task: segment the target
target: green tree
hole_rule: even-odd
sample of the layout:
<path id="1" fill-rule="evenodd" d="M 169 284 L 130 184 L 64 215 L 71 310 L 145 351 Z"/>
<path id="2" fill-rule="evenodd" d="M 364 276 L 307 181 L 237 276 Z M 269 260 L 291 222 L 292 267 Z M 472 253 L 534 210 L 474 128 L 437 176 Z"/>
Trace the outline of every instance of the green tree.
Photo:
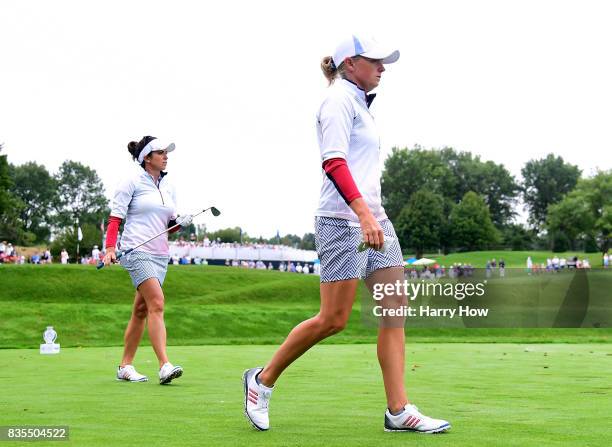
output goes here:
<path id="1" fill-rule="evenodd" d="M 557 204 L 549 205 L 547 216 L 547 226 L 551 243 L 551 248 L 555 251 L 563 251 L 558 247 L 567 245 L 569 249 L 573 250 L 577 249 L 576 243 L 579 236 L 589 232 L 592 228 L 594 224 L 594 219 L 592 215 L 589 211 L 589 205 L 582 198 L 575 194 L 567 196 Z"/>
<path id="2" fill-rule="evenodd" d="M 218 230 L 209 234 L 209 239 L 212 241 L 218 240 L 216 239 L 219 238 L 221 242 L 228 243 L 240 242 L 241 236 L 241 227 L 235 227 L 233 228 L 226 228 Z M 243 241 L 247 233 L 242 233 Z"/>
<path id="3" fill-rule="evenodd" d="M 522 225 L 513 223 L 505 226 L 502 229 L 502 242 L 505 247 L 518 251 L 533 249 L 536 242 L 536 236 L 533 231 L 526 228 Z"/>
<path id="4" fill-rule="evenodd" d="M 587 253 L 597 253 L 599 250 L 596 239 L 593 235 L 587 235 L 584 240 L 584 251 Z"/>
<path id="5" fill-rule="evenodd" d="M 522 187 L 523 199 L 530 214 L 529 221 L 536 230 L 543 230 L 547 215 L 548 207 L 558 202 L 575 187 L 582 171 L 577 166 L 565 163 L 562 157 L 549 154 L 546 158 L 537 160 L 529 160 L 521 170 L 523 180 Z"/>
<path id="6" fill-rule="evenodd" d="M 456 187 L 456 180 L 453 176 L 449 167 L 443 162 L 439 151 L 422 149 L 419 145 L 410 150 L 406 148 L 393 148 L 392 153 L 386 160 L 381 180 L 383 201 L 386 212 L 391 220 L 395 220 L 399 215 L 413 193 L 420 189 L 424 189 L 440 195 L 454 202 L 454 195 L 450 196 Z"/>
<path id="7" fill-rule="evenodd" d="M 562 253 L 570 250 L 572 246 L 568 237 L 562 232 L 552 232 L 548 235 L 549 239 L 549 248 L 554 252 L 558 253 Z"/>
<path id="8" fill-rule="evenodd" d="M 73 261 L 76 259 L 77 239 L 77 233 L 75 227 L 71 226 L 61 231 L 55 238 L 51 244 L 50 249 L 54 259 L 58 259 L 62 249 L 66 249 L 70 256 L 70 260 Z M 83 238 L 79 243 L 79 258 L 86 256 L 90 256 L 94 245 L 101 246 L 101 241 L 100 230 L 95 224 L 85 223 L 81 227 Z"/>
<path id="9" fill-rule="evenodd" d="M 411 195 L 407 204 L 402 210 L 396 221 L 396 227 L 399 240 L 402 247 L 410 248 L 416 251 L 416 257 L 421 258 L 426 248 L 437 248 L 441 246 L 441 240 L 446 221 L 444 213 L 444 199 L 441 195 L 422 189 Z"/>
<path id="10" fill-rule="evenodd" d="M 493 224 L 489 212 L 489 210 L 484 200 L 474 192 L 470 191 L 465 194 L 462 201 L 456 206 L 452 210 L 449 221 L 450 232 L 454 245 L 461 250 L 473 251 L 478 250 L 486 250 L 499 243 L 500 237 L 499 233 Z"/>
<path id="11" fill-rule="evenodd" d="M 600 171 L 590 179 L 585 179 L 580 181 L 577 188 L 577 194 L 582 194 L 590 205 L 590 210 L 593 215 L 595 220 L 592 233 L 596 240 L 602 253 L 609 249 L 612 242 L 612 170 Z"/>
<path id="12" fill-rule="evenodd" d="M 9 166 L 6 155 L 0 155 L 0 215 L 4 216 L 7 211 L 11 208 L 13 204 L 12 200 L 13 198 L 9 190 L 13 187 L 13 182 L 10 175 L 10 171 Z M 0 143 L 0 153 L 3 146 Z"/>
<path id="13" fill-rule="evenodd" d="M 20 199 L 23 204 L 19 212 L 19 217 L 21 221 L 22 227 L 25 231 L 34 234 L 37 242 L 43 242 L 47 240 L 50 234 L 51 215 L 52 205 L 56 200 L 57 191 L 55 182 L 45 167 L 34 162 L 29 162 L 19 166 L 11 166 L 11 174 L 15 187 L 14 186 L 15 195 Z"/>
<path id="14" fill-rule="evenodd" d="M 0 155 L 0 240 L 7 240 L 17 244 L 30 245 L 36 237 L 32 234 L 23 230 L 19 215 L 20 211 L 25 205 L 18 197 L 13 194 L 11 190 L 15 186 L 10 172 L 10 168 L 6 155 Z M 0 145 L 0 153 L 2 149 L 2 145 Z"/>
<path id="15" fill-rule="evenodd" d="M 315 237 L 313 233 L 305 233 L 301 240 L 299 247 L 300 249 L 307 250 L 315 250 Z M 273 243 L 277 243 L 275 242 L 270 242 Z"/>
<path id="16" fill-rule="evenodd" d="M 104 187 L 95 170 L 75 161 L 65 161 L 60 167 L 54 178 L 57 185 L 57 195 L 54 205 L 56 212 L 55 222 L 61 227 L 75 226 L 75 218 L 79 218 L 81 223 L 89 223 L 97 225 L 109 214 L 108 201 L 104 194 Z"/>
<path id="17" fill-rule="evenodd" d="M 612 205 L 607 205 L 602 208 L 601 215 L 596 221 L 595 226 L 596 233 L 598 233 L 599 244 L 601 252 L 603 253 L 607 252 L 611 245 L 612 241 Z"/>
<path id="18" fill-rule="evenodd" d="M 302 243 L 302 237 L 301 239 L 298 235 L 290 234 L 286 234 L 280 238 L 280 244 L 283 245 L 296 248 L 299 248 L 301 243 Z"/>
<path id="19" fill-rule="evenodd" d="M 384 206 L 387 213 L 392 220 L 396 219 L 412 194 L 422 188 L 443 197 L 446 203 L 444 207 L 447 218 L 453 205 L 459 203 L 467 191 L 473 191 L 482 196 L 488 206 L 494 223 L 499 226 L 509 223 L 514 215 L 513 207 L 520 188 L 514 178 L 504 166 L 490 161 L 485 162 L 468 152 L 458 152 L 452 148 L 444 148 L 440 150 L 426 150 L 416 145 L 412 150 L 394 148 L 390 157 L 386 160 L 381 182 Z"/>
<path id="20" fill-rule="evenodd" d="M 514 178 L 504 166 L 490 161 L 482 162 L 479 156 L 474 156 L 469 152 L 458 152 L 451 148 L 445 148 L 440 151 L 440 155 L 445 165 L 449 167 L 452 177 L 456 179 L 456 186 L 449 196 L 455 204 L 460 202 L 467 192 L 472 191 L 483 197 L 489 209 L 492 221 L 498 228 L 509 223 L 516 214 L 513 210 L 513 206 L 520 191 L 520 187 Z"/>
<path id="21" fill-rule="evenodd" d="M 598 172 L 593 178 L 580 179 L 575 189 L 568 194 L 558 203 L 548 206 L 546 226 L 553 242 L 558 234 L 562 234 L 568 239 L 570 246 L 574 248 L 578 240 L 583 240 L 588 247 L 594 240 L 602 252 L 606 252 L 610 247 L 612 239 L 612 170 Z"/>

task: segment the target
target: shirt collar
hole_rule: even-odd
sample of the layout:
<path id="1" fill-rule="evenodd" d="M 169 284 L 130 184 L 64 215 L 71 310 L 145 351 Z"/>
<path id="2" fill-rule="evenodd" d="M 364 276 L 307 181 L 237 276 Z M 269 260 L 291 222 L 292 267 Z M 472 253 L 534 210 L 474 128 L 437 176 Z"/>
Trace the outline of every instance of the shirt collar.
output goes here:
<path id="1" fill-rule="evenodd" d="M 164 171 L 161 171 L 158 180 L 157 184 L 159 184 L 161 181 L 168 173 Z M 142 175 L 143 175 L 153 180 L 153 178 L 147 171 L 143 169 L 143 171 Z"/>
<path id="2" fill-rule="evenodd" d="M 341 81 L 344 81 L 343 84 L 348 87 L 361 98 L 365 101 L 368 108 L 370 107 L 373 101 L 376 96 L 376 93 L 368 94 L 354 82 L 346 78 L 341 78 Z"/>

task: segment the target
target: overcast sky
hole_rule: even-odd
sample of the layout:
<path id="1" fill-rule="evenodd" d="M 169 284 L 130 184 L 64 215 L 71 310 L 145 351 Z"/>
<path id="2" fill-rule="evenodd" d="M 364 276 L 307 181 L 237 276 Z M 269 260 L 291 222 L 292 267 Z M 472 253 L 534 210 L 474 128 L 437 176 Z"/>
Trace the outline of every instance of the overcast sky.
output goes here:
<path id="1" fill-rule="evenodd" d="M 505 165 L 517 177 L 524 162 L 554 152 L 589 173 L 612 168 L 612 60 L 610 56 L 612 3 L 604 1 L 322 1 L 292 2 L 246 1 L 222 2 L 7 0 L 0 2 L 0 142 L 13 165 L 35 160 L 54 172 L 65 159 L 77 160 L 96 169 L 110 197 L 117 182 L 139 168 L 131 161 L 125 144 L 146 134 L 172 139 L 178 147 L 169 157 L 168 171 L 178 190 L 180 211 L 191 212 L 215 203 L 223 212 L 222 217 L 198 220 L 210 229 L 239 225 L 252 236 L 311 232 L 322 179 L 313 117 L 326 86 L 319 68 L 320 57 L 330 54 L 344 33 L 364 32 L 401 50 L 400 62 L 387 67 L 373 109 L 381 136 L 384 158 L 394 146 L 453 147 Z"/>

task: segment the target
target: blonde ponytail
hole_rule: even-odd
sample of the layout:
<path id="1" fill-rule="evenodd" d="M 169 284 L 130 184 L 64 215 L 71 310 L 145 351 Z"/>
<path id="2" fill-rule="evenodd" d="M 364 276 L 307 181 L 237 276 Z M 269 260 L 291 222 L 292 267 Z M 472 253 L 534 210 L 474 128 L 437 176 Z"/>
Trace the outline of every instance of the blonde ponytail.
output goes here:
<path id="1" fill-rule="evenodd" d="M 332 56 L 327 56 L 322 59 L 320 66 L 323 73 L 325 77 L 328 81 L 330 86 L 333 83 L 338 74 L 338 70 L 333 61 Z"/>

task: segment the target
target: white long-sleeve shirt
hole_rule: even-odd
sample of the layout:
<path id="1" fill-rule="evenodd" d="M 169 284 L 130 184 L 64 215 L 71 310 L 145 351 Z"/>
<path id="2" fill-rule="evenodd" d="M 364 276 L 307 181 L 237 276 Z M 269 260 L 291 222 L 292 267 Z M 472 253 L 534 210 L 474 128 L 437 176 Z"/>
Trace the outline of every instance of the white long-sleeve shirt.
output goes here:
<path id="1" fill-rule="evenodd" d="M 344 158 L 358 189 L 375 218 L 379 221 L 388 218 L 382 205 L 381 192 L 380 142 L 373 116 L 369 109 L 365 92 L 353 83 L 345 79 L 339 78 L 330 86 L 317 114 L 317 133 L 321 157 L 321 162 L 335 158 Z M 359 219 L 342 197 L 331 180 L 323 172 L 323 181 L 318 209 L 314 215 L 345 219 L 355 226 L 359 226 Z"/>

